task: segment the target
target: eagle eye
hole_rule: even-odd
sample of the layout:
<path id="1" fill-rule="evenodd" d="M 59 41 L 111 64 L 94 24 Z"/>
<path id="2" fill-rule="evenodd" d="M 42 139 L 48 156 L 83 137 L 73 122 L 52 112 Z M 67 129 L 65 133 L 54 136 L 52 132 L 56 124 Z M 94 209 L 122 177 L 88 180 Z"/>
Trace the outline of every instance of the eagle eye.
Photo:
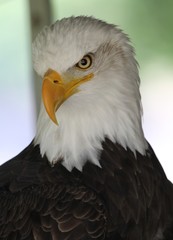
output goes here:
<path id="1" fill-rule="evenodd" d="M 76 65 L 76 67 L 84 70 L 89 68 L 92 64 L 92 56 L 89 54 L 85 55 Z"/>

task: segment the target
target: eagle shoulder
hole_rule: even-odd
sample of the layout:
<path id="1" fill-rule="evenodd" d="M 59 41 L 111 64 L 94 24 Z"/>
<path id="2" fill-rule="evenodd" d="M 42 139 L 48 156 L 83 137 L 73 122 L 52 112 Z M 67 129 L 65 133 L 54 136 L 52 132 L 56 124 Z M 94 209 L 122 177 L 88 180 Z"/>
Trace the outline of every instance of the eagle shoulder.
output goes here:
<path id="1" fill-rule="evenodd" d="M 39 157 L 38 150 L 31 145 L 15 158 L 0 167 L 0 183 L 0 239 L 54 239 L 104 239 L 106 228 L 106 211 L 102 201 L 95 192 L 84 185 L 75 177 L 71 177 L 69 172 L 61 165 L 52 168 L 45 159 Z"/>

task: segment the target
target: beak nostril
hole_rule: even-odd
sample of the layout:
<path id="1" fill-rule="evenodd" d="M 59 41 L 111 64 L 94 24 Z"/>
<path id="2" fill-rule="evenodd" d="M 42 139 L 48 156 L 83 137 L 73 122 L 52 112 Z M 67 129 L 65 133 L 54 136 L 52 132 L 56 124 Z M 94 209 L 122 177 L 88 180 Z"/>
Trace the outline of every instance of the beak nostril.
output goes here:
<path id="1" fill-rule="evenodd" d="M 57 80 L 52 81 L 56 84 L 60 82 Z"/>

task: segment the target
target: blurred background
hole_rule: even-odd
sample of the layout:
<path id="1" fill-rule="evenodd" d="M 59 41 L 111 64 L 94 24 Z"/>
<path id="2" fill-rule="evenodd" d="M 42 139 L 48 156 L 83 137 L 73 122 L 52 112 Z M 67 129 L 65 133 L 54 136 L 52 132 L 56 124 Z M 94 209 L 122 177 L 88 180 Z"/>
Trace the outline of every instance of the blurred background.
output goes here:
<path id="1" fill-rule="evenodd" d="M 173 0 L 148 0 L 144 1 L 132 0 L 61 0 L 0 0 L 0 28 L 1 32 L 0 39 L 0 164 L 1 164 L 16 155 L 25 147 L 29 144 L 35 135 L 36 123 L 40 102 L 40 98 L 41 80 L 34 74 L 32 67 L 32 61 L 31 44 L 32 40 L 44 25 L 48 25 L 56 20 L 73 15 L 84 15 L 93 16 L 114 24 L 118 25 L 130 36 L 132 43 L 136 50 L 136 57 L 140 65 L 141 91 L 144 112 L 143 119 L 143 126 L 146 137 L 153 147 L 169 178 L 173 181 L 173 156 L 172 152 L 173 146 L 173 29 Z"/>

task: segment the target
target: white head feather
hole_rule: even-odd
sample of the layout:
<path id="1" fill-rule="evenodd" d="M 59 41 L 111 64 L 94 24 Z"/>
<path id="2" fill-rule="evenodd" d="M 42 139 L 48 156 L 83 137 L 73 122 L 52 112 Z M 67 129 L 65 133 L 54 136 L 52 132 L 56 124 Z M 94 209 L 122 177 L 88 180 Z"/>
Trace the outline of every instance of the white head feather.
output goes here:
<path id="1" fill-rule="evenodd" d="M 55 164 L 58 160 L 63 159 L 62 163 L 69 171 L 74 167 L 81 170 L 86 161 L 88 160 L 99 166 L 99 154 L 102 149 L 102 143 L 106 137 L 115 142 L 120 144 L 125 148 L 129 148 L 135 153 L 137 151 L 144 155 L 147 145 L 143 133 L 141 125 L 141 102 L 139 90 L 139 78 L 137 64 L 134 57 L 133 48 L 130 46 L 128 37 L 120 30 L 115 26 L 90 17 L 72 17 L 57 21 L 54 25 L 47 27 L 38 35 L 33 44 L 33 57 L 34 67 L 37 73 L 42 77 L 49 68 L 53 69 L 60 73 L 64 78 L 77 77 L 91 73 L 95 76 L 89 81 L 80 85 L 80 91 L 76 93 L 66 100 L 56 112 L 56 116 L 60 126 L 56 126 L 48 116 L 42 103 L 38 122 L 37 131 L 35 139 L 35 144 L 40 144 L 40 150 L 42 155 L 46 155 L 50 163 Z M 84 72 L 76 69 L 75 64 L 87 53 L 93 53 L 93 65 Z"/>

